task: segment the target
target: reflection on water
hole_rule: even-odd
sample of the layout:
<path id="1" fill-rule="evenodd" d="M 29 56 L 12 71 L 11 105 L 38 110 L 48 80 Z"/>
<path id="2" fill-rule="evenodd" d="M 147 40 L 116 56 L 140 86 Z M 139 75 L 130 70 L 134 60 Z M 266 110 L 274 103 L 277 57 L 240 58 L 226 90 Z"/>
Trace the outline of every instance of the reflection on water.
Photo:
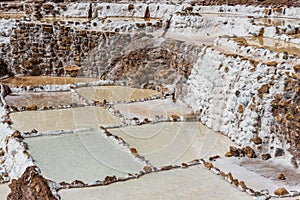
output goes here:
<path id="1" fill-rule="evenodd" d="M 247 46 L 255 46 L 255 47 L 268 49 L 275 52 L 286 52 L 286 53 L 295 55 L 300 56 L 300 50 L 299 52 L 300 46 L 300 44 L 297 44 L 280 40 L 271 38 L 261 37 L 244 37 L 240 38 L 234 38 L 232 39 L 242 45 Z"/>
<path id="2" fill-rule="evenodd" d="M 295 19 L 279 18 L 256 18 L 258 19 L 254 19 L 254 25 L 263 26 L 287 26 L 289 24 L 295 24 L 300 23 L 299 19 Z"/>

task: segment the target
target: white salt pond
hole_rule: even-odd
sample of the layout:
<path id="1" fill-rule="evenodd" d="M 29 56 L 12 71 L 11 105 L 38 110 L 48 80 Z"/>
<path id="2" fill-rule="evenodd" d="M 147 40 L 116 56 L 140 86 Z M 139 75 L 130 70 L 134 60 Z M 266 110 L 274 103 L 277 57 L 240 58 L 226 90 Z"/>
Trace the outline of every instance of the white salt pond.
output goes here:
<path id="1" fill-rule="evenodd" d="M 116 110 L 119 110 L 122 115 L 127 118 L 131 118 L 136 117 L 143 120 L 145 118 L 155 118 L 155 116 L 167 116 L 176 115 L 181 116 L 186 114 L 190 114 L 192 111 L 192 109 L 182 102 L 178 100 L 176 103 L 173 103 L 172 99 L 165 99 L 163 100 L 156 100 L 126 104 L 118 104 L 114 106 Z"/>
<path id="2" fill-rule="evenodd" d="M 100 131 L 74 133 L 55 136 L 43 136 L 28 138 L 25 140 L 29 145 L 29 152 L 34 159 L 36 165 L 41 169 L 43 176 L 51 180 L 59 182 L 63 181 L 70 182 L 76 180 L 81 180 L 87 183 L 92 183 L 93 181 L 102 180 L 107 176 L 123 177 L 130 173 L 138 172 L 143 169 L 144 164 L 135 158 L 133 156 L 128 149 L 122 147 L 114 141 L 106 136 Z"/>
<path id="3" fill-rule="evenodd" d="M 148 98 L 157 95 L 161 94 L 160 93 L 154 90 L 146 89 L 139 89 L 121 86 L 98 86 L 94 87 L 85 87 L 77 88 L 76 91 L 85 98 L 90 100 L 94 100 L 102 102 L 105 100 L 109 102 L 114 101 L 121 101 L 138 100 L 144 98 Z"/>
<path id="4" fill-rule="evenodd" d="M 293 43 L 285 41 L 272 38 L 262 37 L 244 37 L 242 38 L 234 38 L 234 40 L 248 46 L 254 46 L 260 48 L 268 49 L 275 52 L 286 52 L 289 54 L 300 56 L 300 50 L 299 52 L 300 46 L 300 44 Z"/>
<path id="5" fill-rule="evenodd" d="M 37 105 L 38 107 L 45 106 L 50 107 L 48 106 L 56 107 L 60 105 L 69 105 L 73 103 L 80 104 L 84 104 L 85 102 L 71 92 L 46 92 L 48 93 L 42 92 L 27 92 L 25 93 L 13 93 L 5 97 L 5 101 L 6 101 L 8 105 L 13 106 L 19 107 L 24 106 Z"/>
<path id="6" fill-rule="evenodd" d="M 300 174 L 297 170 L 292 168 L 291 164 L 287 163 L 285 159 L 280 161 L 278 158 L 275 162 L 271 160 L 264 161 L 259 159 L 241 158 L 227 158 L 223 159 L 218 159 L 212 163 L 217 168 L 226 173 L 231 172 L 233 177 L 241 181 L 244 181 L 247 187 L 251 188 L 257 191 L 260 191 L 266 189 L 272 194 L 273 194 L 275 190 L 281 187 L 285 187 L 288 191 L 299 191 L 300 187 L 299 180 Z M 287 180 L 279 180 L 278 177 L 280 173 L 284 174 Z"/>
<path id="7" fill-rule="evenodd" d="M 33 128 L 41 132 L 49 131 L 54 130 L 72 130 L 84 128 L 97 128 L 102 125 L 107 125 L 120 124 L 119 120 L 115 117 L 111 115 L 108 111 L 103 108 L 99 107 L 94 107 L 91 106 L 87 107 L 82 107 L 67 109 L 52 110 L 34 111 L 26 111 L 13 113 L 9 114 L 13 123 L 12 126 L 13 129 L 21 131 L 31 131 Z"/>
<path id="8" fill-rule="evenodd" d="M 0 200 L 6 200 L 7 198 L 6 199 L 7 196 L 10 192 L 9 183 L 4 183 L 6 184 L 0 184 Z"/>
<path id="9" fill-rule="evenodd" d="M 23 86 L 34 86 L 53 85 L 61 85 L 70 84 L 92 82 L 99 80 L 94 78 L 74 77 L 65 77 L 45 76 L 14 76 L 16 77 L 11 77 L 1 80 L 0 82 L 9 86 L 15 87 L 16 86 L 20 87 Z"/>
<path id="10" fill-rule="evenodd" d="M 205 169 L 201 166 L 196 166 L 186 169 L 179 169 L 148 174 L 138 179 L 115 183 L 105 187 L 80 188 L 61 190 L 59 193 L 63 200 L 79 200 L 83 199 L 87 200 L 104 199 L 110 199 L 121 200 L 128 199 L 132 200 L 155 199 L 167 199 L 171 200 L 186 199 L 200 199 L 219 200 L 220 198 L 225 200 L 240 199 L 247 200 L 253 198 L 248 195 L 238 190 L 228 183 L 223 180 L 220 176 L 217 176 L 210 171 Z"/>
<path id="11" fill-rule="evenodd" d="M 133 126 L 108 130 L 112 133 L 124 139 L 131 147 L 135 147 L 139 153 L 152 163 L 155 166 L 161 166 L 173 164 L 180 164 L 183 162 L 187 162 L 199 158 L 207 158 L 211 156 L 219 155 L 223 156 L 230 146 L 235 144 L 227 137 L 218 133 L 214 132 L 203 125 L 199 122 L 165 122 L 167 123 L 148 124 L 141 126 Z"/>

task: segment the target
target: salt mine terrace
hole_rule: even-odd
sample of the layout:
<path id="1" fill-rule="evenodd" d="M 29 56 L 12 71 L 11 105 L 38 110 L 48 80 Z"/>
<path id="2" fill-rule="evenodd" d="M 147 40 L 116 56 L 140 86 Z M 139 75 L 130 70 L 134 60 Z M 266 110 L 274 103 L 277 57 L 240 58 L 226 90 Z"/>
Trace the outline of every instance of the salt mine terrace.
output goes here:
<path id="1" fill-rule="evenodd" d="M 299 1 L 228 1 L 226 5 L 219 1 L 174 1 L 157 2 L 97 1 L 56 1 L 50 2 L 38 1 L 0 1 L 0 117 L 0 199 L 157 199 L 273 199 L 279 198 L 294 199 L 300 194 L 299 147 L 300 119 L 300 60 L 299 56 L 300 38 L 300 14 Z"/>

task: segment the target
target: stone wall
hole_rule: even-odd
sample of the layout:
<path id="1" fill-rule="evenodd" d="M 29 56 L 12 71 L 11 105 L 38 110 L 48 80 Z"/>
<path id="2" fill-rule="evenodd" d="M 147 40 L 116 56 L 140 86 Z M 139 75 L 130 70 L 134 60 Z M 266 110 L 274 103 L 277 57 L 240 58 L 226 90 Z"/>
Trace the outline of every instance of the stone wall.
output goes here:
<path id="1" fill-rule="evenodd" d="M 121 56 L 126 47 L 134 40 L 140 38 L 139 34 L 126 34 L 110 32 L 94 31 L 82 29 L 77 29 L 66 24 L 55 23 L 53 24 L 46 24 L 26 22 L 20 22 L 16 27 L 11 36 L 13 63 L 10 67 L 11 71 L 17 75 L 21 74 L 26 75 L 54 75 L 58 76 L 67 75 L 66 66 L 76 66 L 80 68 L 81 75 L 99 77 L 109 63 L 111 59 Z"/>
<path id="2" fill-rule="evenodd" d="M 297 74 L 298 67 L 293 65 L 299 61 L 295 61 L 293 56 L 280 59 L 283 55 L 279 53 L 266 53 L 268 50 L 261 51 L 257 49 L 249 47 L 243 51 L 232 53 L 230 51 L 224 52 L 208 47 L 199 54 L 197 63 L 194 66 L 188 81 L 188 93 L 185 100 L 196 111 L 200 111 L 200 120 L 206 125 L 215 131 L 219 131 L 227 135 L 237 143 L 243 146 L 250 145 L 255 148 L 258 154 L 269 153 L 274 157 L 281 156 L 291 161 L 296 166 L 299 159 L 299 116 L 299 77 Z M 260 60 L 255 60 L 257 52 L 261 53 Z M 230 44 L 223 40 L 222 43 L 230 48 Z M 253 51 L 253 57 L 248 53 Z"/>

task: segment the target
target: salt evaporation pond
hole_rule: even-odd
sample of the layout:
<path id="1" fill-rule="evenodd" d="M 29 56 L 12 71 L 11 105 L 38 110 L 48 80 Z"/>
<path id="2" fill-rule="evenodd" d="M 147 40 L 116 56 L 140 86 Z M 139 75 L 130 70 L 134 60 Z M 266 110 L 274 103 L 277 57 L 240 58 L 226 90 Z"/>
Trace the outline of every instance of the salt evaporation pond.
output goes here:
<path id="1" fill-rule="evenodd" d="M 171 200 L 186 199 L 200 199 L 219 200 L 221 196 L 225 200 L 240 199 L 247 200 L 253 199 L 248 195 L 238 190 L 231 185 L 225 182 L 218 176 L 200 166 L 196 166 L 186 169 L 180 169 L 148 174 L 138 179 L 131 180 L 124 182 L 120 182 L 113 184 L 108 187 L 102 187 L 82 188 L 61 190 L 59 193 L 63 200 L 79 200 L 83 199 L 87 200 L 104 199 L 124 200 L 125 199 L 137 200 L 150 199 L 167 199 Z"/>
<path id="2" fill-rule="evenodd" d="M 122 147 L 118 144 L 107 137 L 100 131 L 74 133 L 56 136 L 43 136 L 28 138 L 25 140 L 29 145 L 29 152 L 35 160 L 35 164 L 40 168 L 44 176 L 54 181 L 60 182 L 62 181 L 71 182 L 77 179 L 85 182 L 86 183 L 91 183 L 98 180 L 103 180 L 107 176 L 123 177 L 130 173 L 138 172 L 143 169 L 143 164 L 132 155 L 128 149 Z"/>
<path id="3" fill-rule="evenodd" d="M 260 48 L 268 49 L 272 51 L 279 52 L 286 52 L 289 54 L 293 54 L 299 56 L 300 56 L 300 50 L 299 52 L 300 46 L 300 44 L 294 43 L 289 42 L 276 39 L 272 38 L 262 37 L 244 37 L 240 38 L 234 38 L 235 41 L 238 42 L 242 43 L 243 45 L 250 46 L 254 46 Z"/>
<path id="4" fill-rule="evenodd" d="M 90 106 L 86 107 L 82 107 L 67 109 L 52 110 L 34 111 L 26 111 L 13 113 L 9 114 L 13 123 L 12 126 L 13 129 L 21 131 L 31 131 L 33 128 L 41 132 L 55 130 L 72 130 L 84 128 L 97 128 L 102 125 L 111 125 L 120 123 L 118 119 L 110 114 L 108 111 L 100 107 L 95 107 Z"/>
<path id="5" fill-rule="evenodd" d="M 159 99 L 161 100 L 156 100 L 126 104 L 118 104 L 114 106 L 116 110 L 119 110 L 122 115 L 127 118 L 131 118 L 136 117 L 140 119 L 149 118 L 154 118 L 157 116 L 168 116 L 175 115 L 182 116 L 180 115 L 190 114 L 193 110 L 187 106 L 187 105 L 180 101 L 178 99 L 176 103 L 175 103 L 170 99 L 165 99 L 163 100 Z"/>
<path id="6" fill-rule="evenodd" d="M 235 144 L 227 137 L 218 133 L 214 132 L 203 125 L 199 122 L 167 122 L 165 123 L 149 124 L 141 126 L 133 126 L 115 129 L 111 129 L 110 132 L 122 138 L 131 146 L 136 148 L 139 153 L 147 159 L 155 166 L 161 166 L 173 164 L 180 164 L 183 162 L 187 162 L 195 159 L 206 158 L 217 155 L 223 156 L 230 146 Z"/>
<path id="7" fill-rule="evenodd" d="M 64 105 L 79 104 L 84 104 L 85 102 L 76 95 L 75 95 L 71 92 L 46 92 L 48 93 L 42 92 L 28 92 L 24 93 L 13 93 L 5 97 L 5 101 L 6 101 L 8 105 L 17 107 L 35 105 L 39 107 L 45 106 L 50 107 L 56 107 Z"/>
<path id="8" fill-rule="evenodd" d="M 6 183 L 4 184 L 0 184 L 0 200 L 4 200 L 8 199 L 6 198 L 9 193 L 10 193 L 10 189 L 8 185 L 10 184 Z"/>
<path id="9" fill-rule="evenodd" d="M 33 86 L 52 85 L 61 85 L 78 83 L 87 82 L 93 82 L 97 80 L 98 79 L 93 78 L 69 77 L 64 77 L 46 76 L 17 76 L 13 77 L 10 77 L 6 79 L 1 80 L 0 82 L 9 86 L 15 87 L 18 86 L 18 87 L 25 86 Z"/>
<path id="10" fill-rule="evenodd" d="M 94 87 L 84 87 L 76 89 L 77 92 L 85 98 L 90 100 L 94 100 L 103 102 L 105 100 L 109 102 L 112 101 L 122 101 L 137 100 L 145 98 L 148 98 L 157 95 L 161 94 L 160 93 L 154 90 L 146 89 L 139 89 L 121 86 L 98 86 Z"/>

